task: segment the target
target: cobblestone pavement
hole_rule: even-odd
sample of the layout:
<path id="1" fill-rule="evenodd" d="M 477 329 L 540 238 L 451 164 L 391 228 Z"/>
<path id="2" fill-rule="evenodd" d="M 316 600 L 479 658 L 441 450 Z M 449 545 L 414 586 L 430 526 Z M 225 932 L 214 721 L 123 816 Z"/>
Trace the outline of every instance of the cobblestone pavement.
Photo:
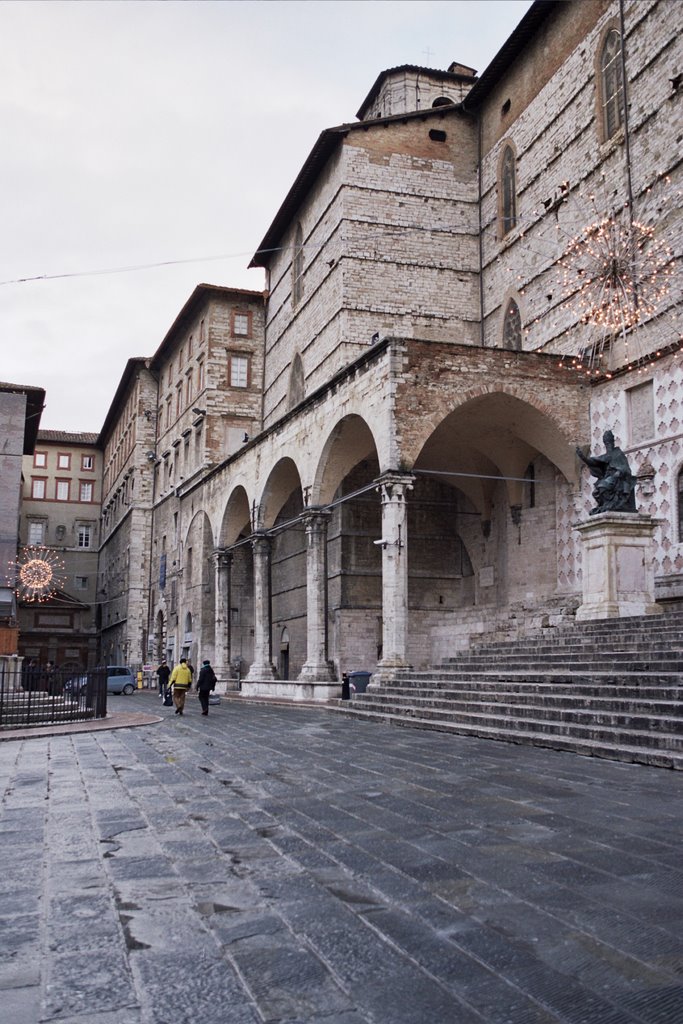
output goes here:
<path id="1" fill-rule="evenodd" d="M 194 700 L 183 717 L 168 714 L 159 725 L 0 742 L 0 860 L 3 883 L 0 899 L 0 1018 L 8 1024 L 253 1024 L 263 1022 L 298 1024 L 622 1024 L 683 1022 L 683 900 L 681 838 L 683 774 L 474 739 L 381 726 L 318 709 L 225 703 L 203 719 Z M 135 707 L 157 711 L 154 695 L 138 694 Z"/>

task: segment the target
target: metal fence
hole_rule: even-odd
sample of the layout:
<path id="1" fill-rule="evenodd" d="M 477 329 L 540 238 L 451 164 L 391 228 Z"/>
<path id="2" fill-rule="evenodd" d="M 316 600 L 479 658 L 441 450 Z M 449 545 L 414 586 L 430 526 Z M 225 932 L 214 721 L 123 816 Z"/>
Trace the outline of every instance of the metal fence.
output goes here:
<path id="1" fill-rule="evenodd" d="M 107 669 L 96 669 L 81 673 L 40 666 L 25 661 L 20 668 L 17 664 L 4 664 L 0 669 L 0 729 L 32 727 L 50 724 L 61 724 L 105 717 L 107 713 Z"/>

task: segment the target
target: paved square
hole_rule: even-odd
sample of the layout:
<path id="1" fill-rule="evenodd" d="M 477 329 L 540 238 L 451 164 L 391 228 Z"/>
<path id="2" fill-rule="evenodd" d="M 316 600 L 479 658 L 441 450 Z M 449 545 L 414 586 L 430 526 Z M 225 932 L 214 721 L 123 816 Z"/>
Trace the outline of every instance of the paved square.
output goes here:
<path id="1" fill-rule="evenodd" d="M 170 714 L 159 725 L 0 742 L 0 861 L 2 866 L 0 996 L 7 1024 L 263 1024 L 475 1024 L 675 1024 L 683 1019 L 682 774 L 532 748 L 376 725 L 320 709 L 225 703 L 203 718 L 192 699 L 182 720 Z M 157 710 L 153 694 L 135 695 L 135 708 Z"/>

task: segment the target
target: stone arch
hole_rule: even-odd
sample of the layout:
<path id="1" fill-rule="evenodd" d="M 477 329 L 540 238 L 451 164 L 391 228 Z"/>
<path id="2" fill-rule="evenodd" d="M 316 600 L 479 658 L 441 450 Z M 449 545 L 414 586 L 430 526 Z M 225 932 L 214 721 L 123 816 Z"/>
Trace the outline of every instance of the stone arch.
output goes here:
<path id="1" fill-rule="evenodd" d="M 554 408 L 537 397 L 532 403 L 527 394 L 521 395 L 514 386 L 482 385 L 469 389 L 459 396 L 457 405 L 445 414 L 437 424 L 425 422 L 425 430 L 413 449 L 412 467 L 423 472 L 431 470 L 436 477 L 442 474 L 460 474 L 457 485 L 482 514 L 487 516 L 495 481 L 500 476 L 522 478 L 535 454 L 540 453 L 557 468 L 571 486 L 578 486 L 578 474 L 574 448 L 565 430 L 557 421 Z M 520 504 L 524 484 L 510 480 L 508 491 L 511 506 Z"/>
<path id="2" fill-rule="evenodd" d="M 205 511 L 199 510 L 192 519 L 187 530 L 183 551 L 183 573 L 179 619 L 185 627 L 189 614 L 193 624 L 190 657 L 194 665 L 200 656 L 213 657 L 213 626 L 215 618 L 215 587 L 213 557 L 214 545 L 213 533 L 210 521 Z M 198 638 L 202 638 L 205 648 L 202 652 L 198 651 Z M 187 647 L 185 631 L 180 638 L 183 647 Z"/>
<path id="3" fill-rule="evenodd" d="M 290 457 L 284 457 L 277 462 L 270 472 L 262 492 L 258 512 L 258 526 L 267 529 L 273 526 L 281 510 L 295 492 L 303 493 L 298 467 Z"/>
<path id="4" fill-rule="evenodd" d="M 364 419 L 359 415 L 351 414 L 340 420 L 331 430 L 322 449 L 315 475 L 311 498 L 313 503 L 323 505 L 330 502 L 344 479 L 354 467 L 362 461 L 371 457 L 378 458 L 378 449 L 372 430 Z"/>
<path id="5" fill-rule="evenodd" d="M 219 545 L 225 547 L 234 544 L 239 538 L 249 534 L 251 530 L 251 523 L 252 511 L 246 490 L 242 485 L 238 485 L 231 493 L 224 510 L 219 532 Z"/>

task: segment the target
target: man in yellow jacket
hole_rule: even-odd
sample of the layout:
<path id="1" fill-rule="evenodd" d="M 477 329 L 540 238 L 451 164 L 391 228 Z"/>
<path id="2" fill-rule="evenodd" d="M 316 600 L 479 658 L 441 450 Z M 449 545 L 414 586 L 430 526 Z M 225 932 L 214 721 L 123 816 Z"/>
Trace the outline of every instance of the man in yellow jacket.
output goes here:
<path id="1" fill-rule="evenodd" d="M 176 715 L 183 715 L 186 694 L 191 686 L 192 678 L 192 674 L 187 662 L 187 658 L 181 658 L 179 664 L 175 666 L 171 674 L 169 682 L 172 689 Z"/>

